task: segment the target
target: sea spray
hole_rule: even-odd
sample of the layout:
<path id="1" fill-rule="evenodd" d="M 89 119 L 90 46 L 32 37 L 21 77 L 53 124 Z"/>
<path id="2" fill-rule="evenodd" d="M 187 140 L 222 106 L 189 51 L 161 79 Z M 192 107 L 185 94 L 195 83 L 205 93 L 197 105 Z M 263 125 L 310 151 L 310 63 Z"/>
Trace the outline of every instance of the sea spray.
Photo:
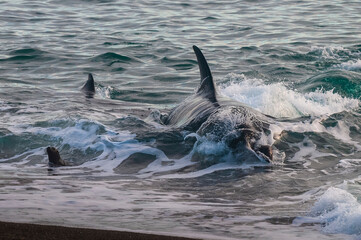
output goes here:
<path id="1" fill-rule="evenodd" d="M 233 99 L 244 103 L 260 111 L 265 114 L 280 118 L 295 118 L 305 116 L 321 116 L 326 114 L 329 115 L 339 112 L 358 108 L 360 103 L 358 99 L 346 98 L 337 93 L 334 93 L 332 90 L 326 91 L 322 89 L 317 89 L 316 91 L 303 93 L 290 89 L 284 84 L 280 82 L 267 84 L 262 80 L 249 78 L 243 75 L 229 74 L 224 78 L 232 80 L 228 83 L 220 86 L 222 94 L 223 94 Z"/>
<path id="2" fill-rule="evenodd" d="M 346 190 L 334 187 L 329 187 L 326 191 L 316 202 L 312 208 L 310 212 L 308 217 L 299 217 L 295 219 L 293 223 L 297 225 L 300 225 L 304 223 L 321 223 L 322 229 L 325 233 L 342 233 L 351 235 L 355 235 L 358 239 L 361 238 L 361 205 L 358 201 L 357 198 Z"/>

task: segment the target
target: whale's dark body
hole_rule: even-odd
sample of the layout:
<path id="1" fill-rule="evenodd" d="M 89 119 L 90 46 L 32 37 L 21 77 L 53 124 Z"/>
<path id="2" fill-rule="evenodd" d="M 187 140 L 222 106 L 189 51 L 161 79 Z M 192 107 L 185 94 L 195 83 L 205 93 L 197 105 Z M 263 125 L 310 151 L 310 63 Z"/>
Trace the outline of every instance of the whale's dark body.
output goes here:
<path id="1" fill-rule="evenodd" d="M 271 117 L 266 116 L 261 113 L 242 103 L 228 98 L 219 94 L 206 59 L 198 47 L 192 46 L 198 61 L 201 79 L 200 85 L 196 93 L 186 99 L 173 109 L 172 109 L 168 115 L 162 118 L 163 124 L 173 128 L 191 131 L 214 141 L 223 141 L 241 161 L 265 161 L 270 162 L 273 157 L 272 147 L 267 143 L 261 141 L 266 136 L 270 134 L 269 125 L 273 120 Z M 81 89 L 88 97 L 93 97 L 95 90 L 93 75 L 89 74 L 88 80 Z"/>
<path id="2" fill-rule="evenodd" d="M 206 59 L 198 47 L 192 46 L 197 57 L 201 78 L 201 83 L 196 93 L 185 100 L 172 110 L 164 121 L 164 124 L 174 127 L 196 132 L 200 135 L 208 137 L 216 141 L 224 141 L 232 149 L 236 152 L 241 154 L 243 158 L 256 158 L 267 161 L 272 160 L 273 155 L 271 146 L 263 144 L 259 142 L 263 134 L 268 134 L 268 127 L 272 119 L 253 109 L 239 102 L 230 99 L 219 94 Z"/>

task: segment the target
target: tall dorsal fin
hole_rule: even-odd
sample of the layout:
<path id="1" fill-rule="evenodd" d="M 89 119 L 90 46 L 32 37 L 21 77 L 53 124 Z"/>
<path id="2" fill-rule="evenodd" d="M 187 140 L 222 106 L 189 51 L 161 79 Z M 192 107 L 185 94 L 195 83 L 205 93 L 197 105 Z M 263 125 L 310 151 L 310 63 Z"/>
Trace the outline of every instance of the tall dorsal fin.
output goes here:
<path id="1" fill-rule="evenodd" d="M 81 89 L 82 91 L 86 93 L 88 97 L 93 97 L 91 96 L 95 94 L 95 85 L 93 77 L 91 73 L 89 73 L 87 82 L 84 85 Z"/>
<path id="2" fill-rule="evenodd" d="M 210 69 L 206 60 L 200 49 L 196 46 L 193 46 L 193 49 L 196 55 L 199 67 L 201 79 L 201 83 L 197 93 L 202 95 L 207 98 L 212 102 L 216 102 L 216 89 Z"/>
<path id="3" fill-rule="evenodd" d="M 199 67 L 201 79 L 201 81 L 208 77 L 212 78 L 212 75 L 210 69 L 206 60 L 200 49 L 196 46 L 194 44 L 193 49 L 196 55 Z"/>

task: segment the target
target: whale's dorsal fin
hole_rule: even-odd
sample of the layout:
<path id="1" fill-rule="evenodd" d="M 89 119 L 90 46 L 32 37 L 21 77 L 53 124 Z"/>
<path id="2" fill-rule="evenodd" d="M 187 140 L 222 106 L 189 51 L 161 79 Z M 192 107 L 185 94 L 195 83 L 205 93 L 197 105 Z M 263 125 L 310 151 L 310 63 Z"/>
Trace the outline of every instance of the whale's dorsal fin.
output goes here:
<path id="1" fill-rule="evenodd" d="M 200 49 L 196 46 L 194 44 L 193 49 L 196 55 L 199 67 L 201 79 L 201 81 L 208 77 L 212 78 L 212 75 L 210 69 L 206 60 Z"/>
<path id="2" fill-rule="evenodd" d="M 202 80 L 200 87 L 198 89 L 197 94 L 199 94 L 206 98 L 210 101 L 214 103 L 217 102 L 216 95 L 216 89 L 212 78 L 210 77 L 206 77 L 206 78 Z"/>
<path id="3" fill-rule="evenodd" d="M 90 96 L 95 94 L 95 85 L 93 77 L 91 73 L 89 73 L 87 82 L 84 85 L 81 89 L 81 90 L 87 94 L 87 96 L 91 97 L 93 96 Z"/>
<path id="4" fill-rule="evenodd" d="M 214 83 L 212 75 L 208 64 L 204 56 L 201 51 L 197 46 L 193 46 L 193 49 L 196 55 L 199 67 L 201 79 L 201 83 L 197 93 L 202 95 L 207 98 L 212 102 L 216 102 L 216 87 Z"/>
<path id="5" fill-rule="evenodd" d="M 95 92 L 95 88 L 94 81 L 93 77 L 91 73 L 89 73 L 87 82 L 86 82 L 82 88 L 83 91 L 91 92 Z"/>

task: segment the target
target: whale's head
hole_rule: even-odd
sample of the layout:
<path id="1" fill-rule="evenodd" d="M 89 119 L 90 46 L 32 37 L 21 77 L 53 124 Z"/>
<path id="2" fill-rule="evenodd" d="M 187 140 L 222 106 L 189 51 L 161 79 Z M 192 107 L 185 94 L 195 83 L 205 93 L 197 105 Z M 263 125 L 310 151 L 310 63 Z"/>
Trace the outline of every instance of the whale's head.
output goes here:
<path id="1" fill-rule="evenodd" d="M 266 127 L 267 124 L 259 119 L 256 115 L 247 109 L 240 106 L 232 106 L 219 109 L 212 114 L 208 118 L 197 131 L 199 135 L 204 136 L 213 141 L 223 141 L 226 145 L 234 154 L 236 158 L 243 162 L 255 162 L 259 161 L 264 162 L 271 162 L 273 159 L 273 151 L 269 139 L 270 132 Z"/>

